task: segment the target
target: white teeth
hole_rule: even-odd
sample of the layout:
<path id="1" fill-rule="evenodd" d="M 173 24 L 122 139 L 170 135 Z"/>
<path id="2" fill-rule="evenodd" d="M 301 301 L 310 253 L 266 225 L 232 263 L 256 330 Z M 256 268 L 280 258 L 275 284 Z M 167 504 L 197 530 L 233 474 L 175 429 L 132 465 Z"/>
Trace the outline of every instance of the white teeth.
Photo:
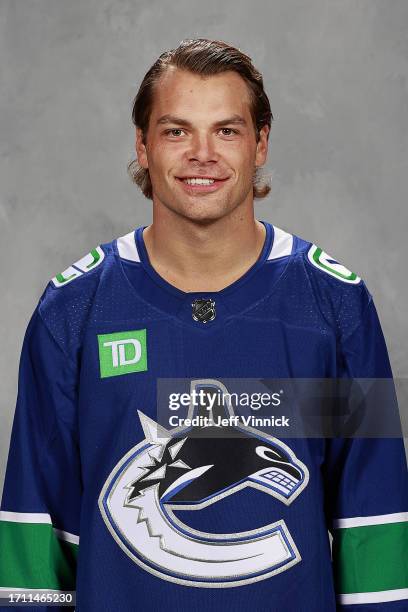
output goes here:
<path id="1" fill-rule="evenodd" d="M 183 179 L 183 182 L 190 185 L 209 185 L 214 183 L 214 179 L 196 178 L 189 178 L 187 179 Z"/>

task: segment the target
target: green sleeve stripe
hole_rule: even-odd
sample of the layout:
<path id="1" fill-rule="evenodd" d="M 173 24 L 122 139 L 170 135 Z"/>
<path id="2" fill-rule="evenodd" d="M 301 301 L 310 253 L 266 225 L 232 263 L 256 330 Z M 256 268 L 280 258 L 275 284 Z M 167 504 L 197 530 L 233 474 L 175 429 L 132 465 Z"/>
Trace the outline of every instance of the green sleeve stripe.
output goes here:
<path id="1" fill-rule="evenodd" d="M 333 540 L 333 561 L 337 593 L 363 593 L 401 589 L 408 587 L 408 567 L 406 563 L 406 556 L 408 548 L 408 522 L 403 522 L 389 524 L 383 524 L 359 527 L 347 528 L 335 530 Z"/>
<path id="2" fill-rule="evenodd" d="M 8 521 L 0 521 L 0 586 L 15 588 L 67 590 L 75 590 L 76 561 L 78 548 L 76 544 L 59 539 L 51 524 L 39 523 L 20 523 Z"/>

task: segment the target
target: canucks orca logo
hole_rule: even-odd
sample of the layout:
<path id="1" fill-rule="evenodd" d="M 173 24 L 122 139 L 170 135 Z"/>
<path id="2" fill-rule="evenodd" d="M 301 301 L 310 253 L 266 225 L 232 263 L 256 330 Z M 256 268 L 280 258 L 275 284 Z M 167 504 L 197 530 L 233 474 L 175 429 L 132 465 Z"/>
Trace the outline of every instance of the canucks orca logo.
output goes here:
<path id="1" fill-rule="evenodd" d="M 177 510 L 191 511 L 204 508 L 247 487 L 253 487 L 289 506 L 308 484 L 309 474 L 306 466 L 298 460 L 290 448 L 275 438 L 251 427 L 233 426 L 234 432 L 214 431 L 214 437 L 194 437 L 194 427 L 170 432 L 140 412 L 138 413 L 146 438 L 127 453 L 110 474 L 100 494 L 99 505 L 104 520 L 113 537 L 131 559 L 154 575 L 179 584 L 201 587 L 234 587 L 265 579 L 298 563 L 301 557 L 284 521 L 280 520 L 253 530 L 237 533 L 208 533 L 191 528 L 176 516 Z M 192 389 L 216 388 L 227 394 L 225 386 L 218 381 L 206 379 L 192 382 Z M 188 417 L 197 414 L 191 406 Z M 228 415 L 233 415 L 232 406 L 228 405 Z"/>

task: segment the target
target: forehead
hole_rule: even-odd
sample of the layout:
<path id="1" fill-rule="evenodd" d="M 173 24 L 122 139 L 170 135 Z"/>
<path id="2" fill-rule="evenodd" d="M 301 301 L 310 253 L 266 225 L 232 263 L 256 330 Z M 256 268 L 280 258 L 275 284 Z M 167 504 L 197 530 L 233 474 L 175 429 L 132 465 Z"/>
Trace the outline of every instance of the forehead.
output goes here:
<path id="1" fill-rule="evenodd" d="M 228 71 L 206 77 L 173 67 L 169 67 L 156 85 L 151 116 L 151 124 L 159 117 L 165 114 L 173 114 L 187 119 L 204 118 L 213 121 L 219 116 L 220 118 L 239 113 L 250 121 L 251 117 L 250 108 L 250 94 L 247 84 L 241 76 L 233 71 Z"/>

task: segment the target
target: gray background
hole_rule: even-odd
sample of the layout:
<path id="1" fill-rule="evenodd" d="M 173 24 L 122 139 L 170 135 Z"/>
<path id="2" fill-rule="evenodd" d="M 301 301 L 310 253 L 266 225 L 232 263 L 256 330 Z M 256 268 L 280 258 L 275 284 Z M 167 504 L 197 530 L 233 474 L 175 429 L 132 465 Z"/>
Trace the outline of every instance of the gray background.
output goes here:
<path id="1" fill-rule="evenodd" d="M 257 216 L 315 242 L 365 279 L 377 305 L 396 377 L 407 377 L 407 339 L 408 335 L 406 265 L 407 208 L 406 204 L 408 80 L 408 2 L 404 0 L 313 0 L 215 1 L 175 0 L 171 2 L 118 0 L 0 0 L 0 123 L 0 192 L 1 338 L 0 365 L 2 376 L 0 446 L 0 483 L 1 487 L 16 396 L 18 363 L 25 327 L 48 280 L 95 246 L 151 221 L 151 205 L 127 177 L 126 166 L 133 152 L 134 132 L 130 117 L 132 100 L 143 75 L 161 52 L 178 44 L 181 39 L 197 37 L 222 38 L 249 54 L 264 77 L 274 116 L 267 169 L 273 176 L 273 190 L 267 201 L 256 204 Z M 406 394 L 401 392 L 400 399 L 406 406 Z"/>

